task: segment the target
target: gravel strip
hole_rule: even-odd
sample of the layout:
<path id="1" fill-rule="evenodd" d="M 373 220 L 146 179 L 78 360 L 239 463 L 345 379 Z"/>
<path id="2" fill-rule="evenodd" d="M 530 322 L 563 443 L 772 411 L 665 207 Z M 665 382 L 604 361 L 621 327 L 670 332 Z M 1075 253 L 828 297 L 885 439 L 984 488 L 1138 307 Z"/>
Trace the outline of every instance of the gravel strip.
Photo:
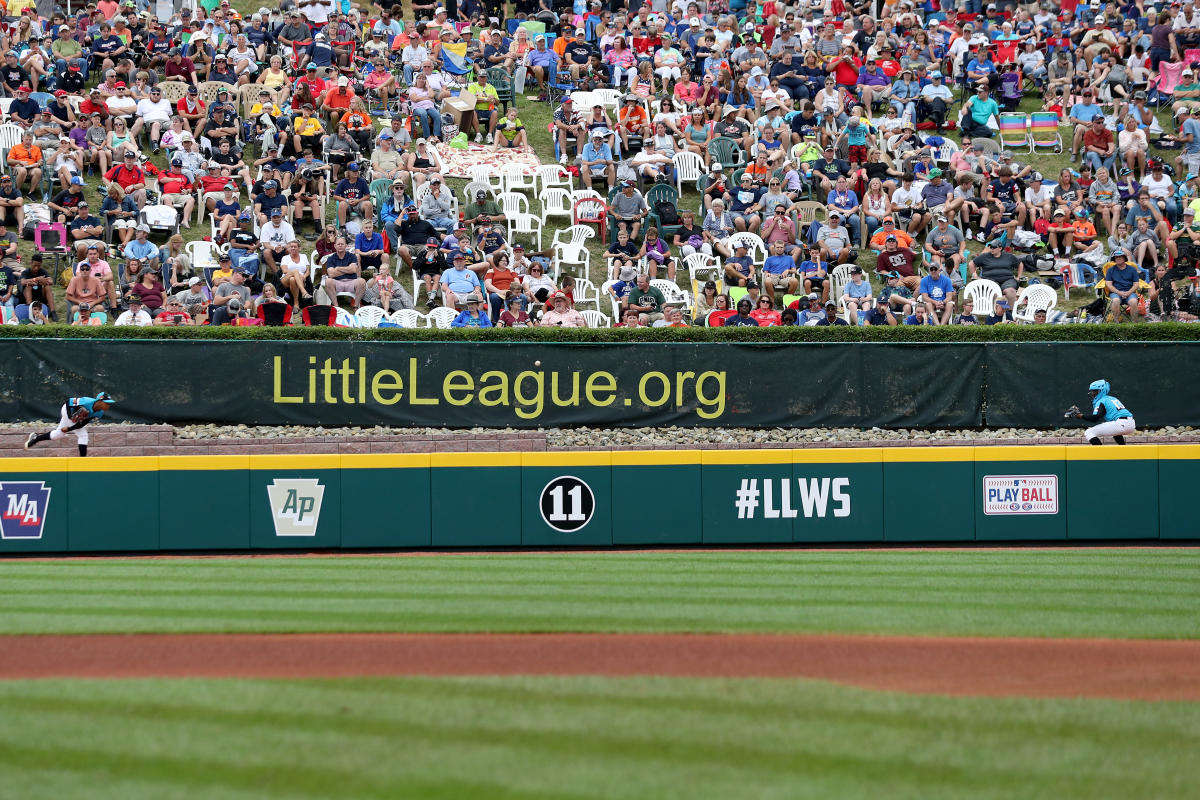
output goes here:
<path id="1" fill-rule="evenodd" d="M 929 429 L 791 428 L 758 429 L 754 428 L 552 428 L 544 429 L 480 428 L 458 429 L 436 428 L 269 426 L 199 424 L 174 427 L 174 436 L 178 439 L 289 439 L 303 437 L 450 437 L 508 436 L 544 434 L 550 447 L 642 446 L 649 449 L 663 445 L 695 445 L 699 447 L 716 443 L 742 443 L 747 444 L 784 443 L 903 441 L 994 440 L 1082 436 L 1082 428 L 1058 428 L 1051 430 L 1024 428 L 933 430 Z M 1200 435 L 1200 430 L 1184 425 L 1155 429 L 1138 429 L 1136 436 L 1162 438 Z M 25 429 L 40 429 L 46 427 L 42 422 L 13 426 Z M 126 423 L 102 426 L 107 429 L 118 429 Z"/>

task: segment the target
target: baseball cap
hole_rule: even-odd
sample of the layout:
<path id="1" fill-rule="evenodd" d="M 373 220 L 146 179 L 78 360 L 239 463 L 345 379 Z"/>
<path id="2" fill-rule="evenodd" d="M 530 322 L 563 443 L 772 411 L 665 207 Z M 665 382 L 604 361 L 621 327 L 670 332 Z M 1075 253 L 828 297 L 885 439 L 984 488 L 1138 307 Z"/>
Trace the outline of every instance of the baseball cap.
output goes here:
<path id="1" fill-rule="evenodd" d="M 127 302 L 130 307 L 134 305 L 143 306 L 143 300 L 139 297 L 137 295 L 133 295 L 128 298 Z"/>
<path id="2" fill-rule="evenodd" d="M 273 217 L 281 217 L 282 215 L 281 209 L 277 208 L 272 209 L 270 216 Z"/>
<path id="3" fill-rule="evenodd" d="M 188 280 L 188 286 L 193 286 L 198 285 L 202 280 L 198 277 L 194 276 Z"/>
<path id="4" fill-rule="evenodd" d="M 438 238 L 434 237 L 428 237 L 426 244 L 429 245 L 435 245 L 439 244 Z"/>
<path id="5" fill-rule="evenodd" d="M 73 176 L 70 181 L 70 185 L 77 185 L 81 186 L 85 183 L 83 179 L 78 176 Z"/>
<path id="6" fill-rule="evenodd" d="M 850 269 L 850 275 L 863 274 L 863 270 L 859 266 L 855 266 Z"/>
<path id="7" fill-rule="evenodd" d="M 898 241 L 897 237 L 893 234 L 889 234 L 885 237 L 885 241 Z"/>

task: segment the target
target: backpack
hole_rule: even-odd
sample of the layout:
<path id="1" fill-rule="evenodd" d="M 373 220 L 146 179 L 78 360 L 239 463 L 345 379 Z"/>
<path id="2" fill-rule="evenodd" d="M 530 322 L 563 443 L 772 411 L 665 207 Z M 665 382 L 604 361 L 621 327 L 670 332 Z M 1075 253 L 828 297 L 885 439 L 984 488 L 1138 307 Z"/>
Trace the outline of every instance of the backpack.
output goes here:
<path id="1" fill-rule="evenodd" d="M 677 207 L 668 200 L 656 201 L 654 210 L 662 226 L 671 226 L 680 224 L 680 218 Z"/>

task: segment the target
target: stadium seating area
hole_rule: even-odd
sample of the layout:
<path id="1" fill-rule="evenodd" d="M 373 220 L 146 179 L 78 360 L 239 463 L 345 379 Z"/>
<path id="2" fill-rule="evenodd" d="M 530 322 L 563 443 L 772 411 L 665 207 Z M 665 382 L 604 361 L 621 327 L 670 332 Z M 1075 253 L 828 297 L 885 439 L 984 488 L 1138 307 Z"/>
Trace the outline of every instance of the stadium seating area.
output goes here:
<path id="1" fill-rule="evenodd" d="M 161 20 L 129 0 L 42 17 L 31 4 L 5 19 L 0 132 L 0 301 L 8 324 L 437 326 L 676 326 L 1030 324 L 1195 320 L 1200 198 L 1200 80 L 1200 14 L 1169 7 L 1155 17 L 1127 14 L 1115 4 L 973 10 L 974 6 L 832 3 L 816 9 L 767 2 L 733 11 L 677 1 L 664 11 L 598 3 L 497 17 L 466 3 L 457 21 L 417 3 L 417 22 L 353 3 L 249 10 L 211 1 Z"/>

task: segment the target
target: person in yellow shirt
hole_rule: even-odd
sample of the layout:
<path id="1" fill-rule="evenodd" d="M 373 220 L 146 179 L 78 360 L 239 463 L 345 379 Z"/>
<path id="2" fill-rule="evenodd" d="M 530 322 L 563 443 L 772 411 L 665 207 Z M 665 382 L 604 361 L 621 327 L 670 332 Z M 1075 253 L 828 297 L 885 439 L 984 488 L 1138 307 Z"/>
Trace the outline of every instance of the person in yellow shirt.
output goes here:
<path id="1" fill-rule="evenodd" d="M 497 133 L 492 150 L 498 150 L 502 148 L 516 148 L 528 146 L 527 132 L 522 121 L 517 115 L 517 108 L 513 105 L 496 126 Z"/>
<path id="2" fill-rule="evenodd" d="M 294 153 L 298 155 L 308 149 L 318 153 L 321 149 L 321 139 L 324 133 L 320 120 L 313 115 L 313 105 L 305 103 L 301 108 L 301 116 L 295 118 L 293 125 L 293 143 Z"/>
<path id="3" fill-rule="evenodd" d="M 484 135 L 480 126 L 485 126 L 487 130 L 487 143 L 492 143 L 498 118 L 496 110 L 499 100 L 497 88 L 488 82 L 486 72 L 482 69 L 477 71 L 475 83 L 471 85 L 470 90 L 476 98 L 476 106 L 473 114 L 467 113 L 463 114 L 461 130 L 469 134 L 473 130 L 475 134 L 474 139 L 476 143 L 484 142 Z"/>

